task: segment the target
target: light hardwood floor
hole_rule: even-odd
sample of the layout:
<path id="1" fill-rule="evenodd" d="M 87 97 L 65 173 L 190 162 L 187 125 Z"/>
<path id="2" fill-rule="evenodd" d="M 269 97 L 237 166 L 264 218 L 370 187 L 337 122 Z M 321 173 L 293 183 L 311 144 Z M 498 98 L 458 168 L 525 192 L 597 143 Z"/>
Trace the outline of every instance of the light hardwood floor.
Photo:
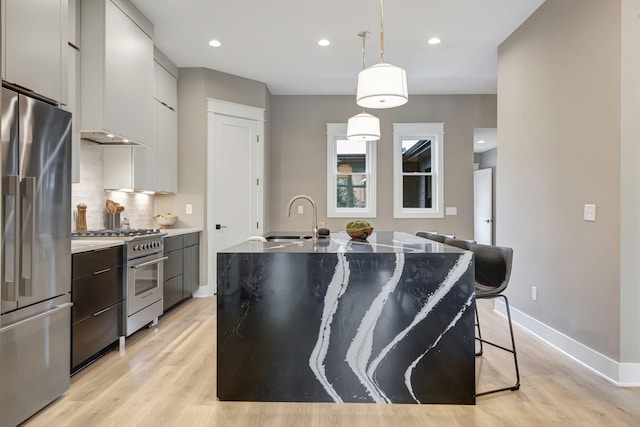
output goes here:
<path id="1" fill-rule="evenodd" d="M 302 426 L 322 427 L 329 426 L 535 426 L 640 426 L 640 389 L 618 388 L 516 326 L 516 343 L 518 347 L 522 384 L 520 391 L 478 397 L 476 406 L 438 405 L 322 404 L 217 402 L 216 397 L 216 320 L 215 297 L 190 300 L 161 319 L 157 328 L 140 330 L 128 339 L 125 355 L 114 350 L 72 378 L 70 391 L 30 419 L 25 425 L 31 426 Z M 507 354 L 498 350 L 487 350 L 484 356 L 477 359 L 477 379 L 480 389 L 491 385 L 490 377 L 508 384 L 511 379 L 511 363 Z M 489 301 L 480 301 L 483 334 L 490 338 L 506 336 L 506 321 L 491 311 Z M 505 368 L 505 373 L 496 373 L 496 367 Z"/>

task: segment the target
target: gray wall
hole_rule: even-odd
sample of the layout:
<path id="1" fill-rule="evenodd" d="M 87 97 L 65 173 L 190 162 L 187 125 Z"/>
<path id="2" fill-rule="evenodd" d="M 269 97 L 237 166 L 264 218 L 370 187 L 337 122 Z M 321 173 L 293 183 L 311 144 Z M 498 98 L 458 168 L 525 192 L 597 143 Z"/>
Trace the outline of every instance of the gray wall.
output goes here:
<path id="1" fill-rule="evenodd" d="M 262 108 L 268 108 L 270 93 L 264 83 L 212 70 L 200 68 L 183 68 L 179 70 L 178 87 L 178 193 L 174 195 L 159 195 L 155 197 L 155 212 L 172 212 L 180 217 L 175 227 L 190 228 L 205 228 L 206 223 L 207 131 L 207 99 L 210 98 Z M 200 284 L 206 284 L 206 255 L 207 249 L 206 244 L 207 232 L 205 229 L 201 236 L 200 255 Z M 268 150 L 269 139 L 268 124 L 265 124 L 265 150 Z M 188 202 L 193 205 L 193 215 L 185 215 L 185 206 Z"/>
<path id="2" fill-rule="evenodd" d="M 497 242 L 514 248 L 513 274 L 508 294 L 513 306 L 554 329 L 615 360 L 620 360 L 620 245 L 621 187 L 620 175 L 621 63 L 620 1 L 585 0 L 581 1 L 547 0 L 523 25 L 500 46 L 498 64 L 498 128 L 499 146 L 497 188 Z M 597 222 L 583 222 L 584 203 L 596 203 Z M 533 303 L 530 297 L 532 284 L 538 287 L 539 301 Z"/>
<path id="3" fill-rule="evenodd" d="M 473 129 L 479 127 L 496 127 L 496 95 L 412 95 L 405 106 L 387 110 L 369 111 L 380 119 L 382 138 L 377 143 L 377 218 L 367 219 L 378 230 L 398 230 L 413 233 L 419 230 L 433 230 L 466 238 L 473 236 Z M 325 221 L 331 230 L 343 230 L 349 218 L 326 218 L 326 122 L 346 122 L 348 118 L 359 112 L 353 96 L 272 96 L 272 117 L 270 161 L 271 165 L 270 182 L 266 208 L 270 211 L 269 231 L 283 230 L 302 231 L 310 229 L 310 213 L 294 214 L 288 219 L 284 214 L 285 205 L 292 196 L 301 193 L 311 195 L 319 205 L 319 221 Z M 444 122 L 445 190 L 444 205 L 458 207 L 458 215 L 437 219 L 393 219 L 393 201 L 392 126 L 393 122 Z"/>

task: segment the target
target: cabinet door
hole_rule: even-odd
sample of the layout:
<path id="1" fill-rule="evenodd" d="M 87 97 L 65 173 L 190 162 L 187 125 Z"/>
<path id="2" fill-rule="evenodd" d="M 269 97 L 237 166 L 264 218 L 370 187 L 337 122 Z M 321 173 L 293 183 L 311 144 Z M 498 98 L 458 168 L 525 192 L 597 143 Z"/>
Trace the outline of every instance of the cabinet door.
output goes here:
<path id="1" fill-rule="evenodd" d="M 2 31 L 3 58 L 2 65 L 2 76 L 4 80 L 23 87 L 57 102 L 66 103 L 66 72 L 67 19 L 67 0 L 50 1 L 46 0 L 6 0 L 3 2 Z"/>
<path id="2" fill-rule="evenodd" d="M 160 191 L 173 193 L 177 192 L 177 159 L 178 155 L 177 144 L 177 112 L 158 102 L 156 102 L 157 110 L 157 189 Z"/>
<path id="3" fill-rule="evenodd" d="M 184 254 L 184 263 L 183 278 L 184 282 L 183 287 L 183 298 L 187 298 L 193 295 L 193 293 L 199 288 L 199 245 L 195 245 L 184 248 L 183 252 Z"/>
<path id="4" fill-rule="evenodd" d="M 155 145 L 144 147 L 135 147 L 132 149 L 134 162 L 133 169 L 133 185 L 135 189 L 154 191 L 158 191 L 158 178 L 160 169 L 158 163 L 158 147 L 156 143 Z M 154 112 L 157 108 L 157 102 L 153 101 L 153 106 Z M 152 124 L 155 129 L 156 123 L 155 118 Z"/>
<path id="5" fill-rule="evenodd" d="M 156 96 L 158 100 L 174 110 L 177 109 L 177 79 L 169 72 L 166 69 L 156 62 L 157 81 Z"/>
<path id="6" fill-rule="evenodd" d="M 104 95 L 104 128 L 148 145 L 154 145 L 153 86 L 153 42 L 150 37 L 116 6 L 110 1 L 106 1 L 105 29 L 106 33 L 105 46 Z"/>
<path id="7" fill-rule="evenodd" d="M 71 46 L 67 46 L 68 56 L 68 101 L 66 110 L 72 113 L 72 168 L 72 183 L 80 183 L 80 127 L 80 104 L 79 100 L 80 82 L 80 51 Z"/>
<path id="8" fill-rule="evenodd" d="M 172 307 L 181 301 L 183 297 L 183 276 L 179 275 L 168 280 L 164 282 L 163 287 L 163 312 L 168 311 Z"/>

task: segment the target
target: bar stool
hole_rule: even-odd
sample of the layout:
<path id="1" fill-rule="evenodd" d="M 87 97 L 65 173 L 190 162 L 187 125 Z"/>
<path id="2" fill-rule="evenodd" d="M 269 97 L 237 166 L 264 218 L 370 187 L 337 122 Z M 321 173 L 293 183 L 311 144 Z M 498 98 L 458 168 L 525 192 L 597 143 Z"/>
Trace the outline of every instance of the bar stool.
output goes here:
<path id="1" fill-rule="evenodd" d="M 480 342 L 480 351 L 475 355 L 480 357 L 483 353 L 483 344 L 487 344 L 503 350 L 513 354 L 516 377 L 515 385 L 476 393 L 476 397 L 492 393 L 509 390 L 514 391 L 520 388 L 520 378 L 515 343 L 508 299 L 503 293 L 509 282 L 512 266 L 513 252 L 512 248 L 479 244 L 473 244 L 470 249 L 475 255 L 475 299 L 488 299 L 503 298 L 505 303 L 512 347 L 510 349 L 482 338 L 478 311 L 476 306 L 476 325 L 478 332 L 476 340 Z"/>
<path id="2" fill-rule="evenodd" d="M 434 234 L 427 238 L 430 240 L 435 241 L 440 243 L 444 243 L 447 238 L 445 235 L 435 234 Z"/>
<path id="3" fill-rule="evenodd" d="M 437 233 L 436 232 L 424 231 L 420 231 L 416 233 L 416 236 L 428 239 L 431 237 L 429 236 L 437 235 Z"/>
<path id="4" fill-rule="evenodd" d="M 470 240 L 451 238 L 446 238 L 444 242 L 445 244 L 457 247 L 461 249 L 470 250 L 471 246 L 477 242 L 474 240 Z"/>

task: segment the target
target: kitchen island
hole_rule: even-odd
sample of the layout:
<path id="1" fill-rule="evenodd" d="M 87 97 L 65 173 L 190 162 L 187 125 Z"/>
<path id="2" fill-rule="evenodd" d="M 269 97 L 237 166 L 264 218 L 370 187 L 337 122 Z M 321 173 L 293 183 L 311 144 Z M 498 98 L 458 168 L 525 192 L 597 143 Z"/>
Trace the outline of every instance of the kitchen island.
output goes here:
<path id="1" fill-rule="evenodd" d="M 218 253 L 217 342 L 217 397 L 225 401 L 431 403 L 475 404 L 474 309 L 473 253 L 401 232 L 376 232 L 365 241 L 352 241 L 346 233 L 334 233 L 329 239 L 282 242 L 247 241 Z"/>

